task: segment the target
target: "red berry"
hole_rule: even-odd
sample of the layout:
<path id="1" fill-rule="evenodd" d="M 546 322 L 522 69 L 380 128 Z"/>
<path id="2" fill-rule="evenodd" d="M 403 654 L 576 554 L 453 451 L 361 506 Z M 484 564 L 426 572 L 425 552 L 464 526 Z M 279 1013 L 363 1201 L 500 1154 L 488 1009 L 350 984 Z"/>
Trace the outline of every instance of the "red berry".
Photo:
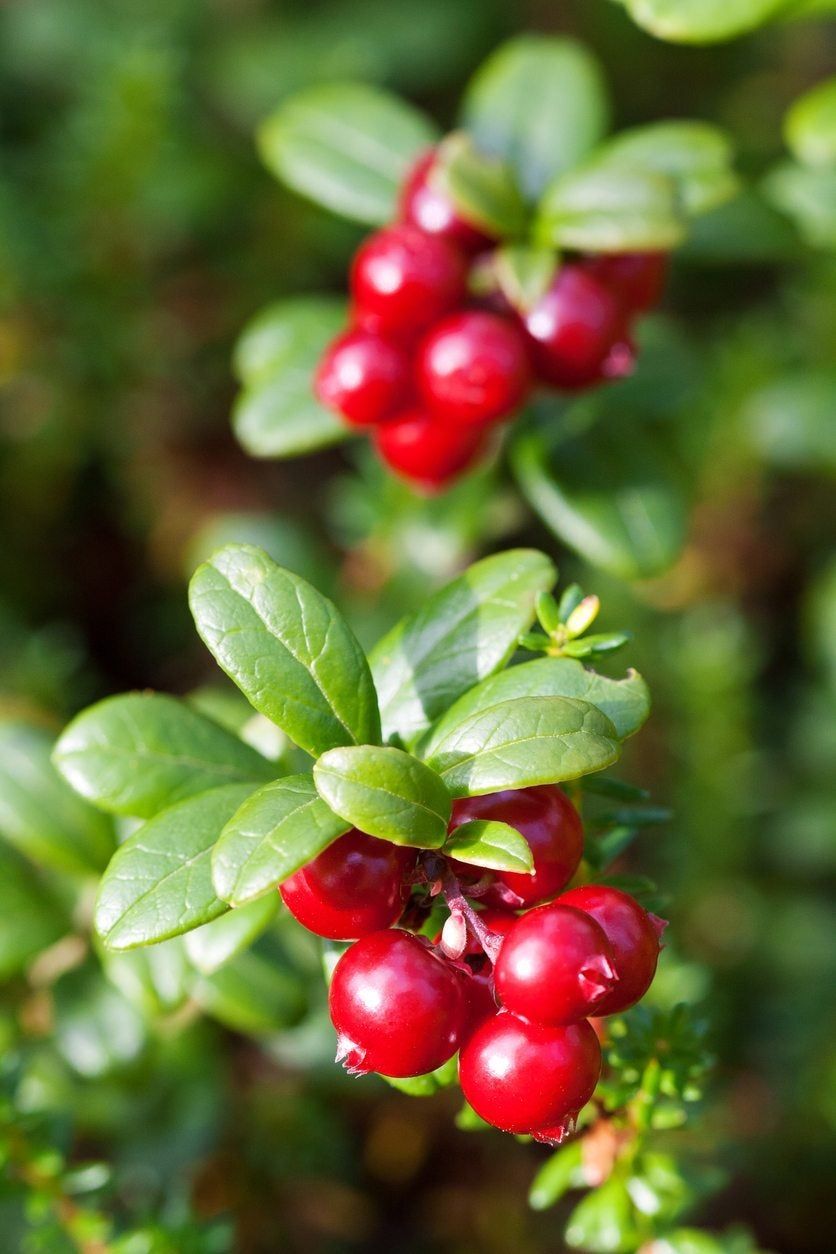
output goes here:
<path id="1" fill-rule="evenodd" d="M 553 903 L 531 911 L 517 920 L 504 939 L 495 967 L 496 994 L 507 1009 L 530 1020 L 555 1026 L 576 1022 L 594 1013 L 616 984 L 613 952 L 601 927 L 588 915 L 577 909 Z"/>
<path id="2" fill-rule="evenodd" d="M 315 377 L 315 393 L 322 404 L 337 411 L 350 423 L 361 426 L 376 424 L 387 417 L 404 403 L 409 393 L 411 371 L 409 359 L 399 347 L 360 328 L 355 328 L 342 335 L 329 346 L 321 361 Z"/>
<path id="3" fill-rule="evenodd" d="M 416 857 L 415 850 L 400 847 L 353 829 L 333 843 L 309 863 L 279 886 L 284 903 L 297 920 L 314 933 L 332 940 L 353 940 L 394 924 L 401 915 L 408 893 L 405 876 Z"/>
<path id="4" fill-rule="evenodd" d="M 453 247 L 440 238 L 429 236 L 409 225 L 387 227 L 371 235 L 361 246 L 355 256 L 351 273 L 351 289 L 356 320 L 363 328 L 378 334 L 411 340 L 462 301 L 466 290 L 466 270 L 463 258 Z"/>
<path id="5" fill-rule="evenodd" d="M 536 371 L 544 381 L 562 388 L 577 388 L 587 386 L 606 377 L 605 364 L 614 344 L 622 339 L 623 313 L 619 299 L 612 291 L 579 264 L 569 263 L 560 268 L 548 291 L 525 316 L 524 322 Z"/>
<path id="6" fill-rule="evenodd" d="M 668 264 L 668 255 L 663 252 L 637 252 L 617 254 L 599 254 L 585 258 L 582 264 L 586 271 L 612 290 L 621 302 L 624 309 L 631 313 L 645 312 L 657 304 L 662 297 Z"/>
<path id="7" fill-rule="evenodd" d="M 591 1097 L 600 1074 L 601 1052 L 597 1037 L 586 1021 L 560 1028 L 528 1023 L 507 1011 L 502 1011 L 481 1024 L 462 1050 L 460 1057 L 460 1081 L 465 1098 L 483 1119 L 508 1132 L 523 1133 L 547 1130 L 554 1135 L 557 1127 L 570 1121 Z"/>
<path id="8" fill-rule="evenodd" d="M 509 415 L 523 401 L 529 386 L 530 372 L 525 342 L 510 320 L 491 313 L 468 311 L 448 316 L 429 332 L 419 347 L 417 361 L 417 379 L 425 402 L 438 413 L 454 423 L 480 426 Z"/>
<path id="9" fill-rule="evenodd" d="M 470 224 L 460 217 L 450 197 L 433 182 L 438 158 L 435 148 L 422 155 L 413 166 L 403 186 L 399 207 L 402 220 L 418 228 L 428 235 L 440 237 L 467 252 L 475 252 L 491 244 L 492 239 L 478 228 Z"/>
<path id="10" fill-rule="evenodd" d="M 568 883 L 577 868 L 583 852 L 583 831 L 579 815 L 565 794 L 555 786 L 543 785 L 516 790 L 504 790 L 487 796 L 464 798 L 454 803 L 450 830 L 474 819 L 496 820 L 513 826 L 524 836 L 532 850 L 534 861 L 534 875 L 506 872 L 497 873 L 494 884 L 483 899 L 491 904 L 531 906 L 552 898 Z M 457 869 L 472 876 L 473 868 L 458 863 Z M 515 899 L 509 902 L 505 898 L 507 890 Z"/>
<path id="11" fill-rule="evenodd" d="M 403 477 L 427 489 L 438 489 L 463 472 L 478 458 L 484 447 L 483 433 L 473 428 L 463 428 L 420 409 L 413 409 L 405 412 L 377 428 L 375 435 L 378 452 L 387 465 Z"/>
<path id="12" fill-rule="evenodd" d="M 344 952 L 334 970 L 329 997 L 330 1018 L 338 1034 L 338 1058 L 353 1074 L 374 1071 L 393 1077 L 405 1077 L 428 1073 L 440 1066 L 454 1054 L 459 1044 L 465 1010 L 461 976 L 417 937 L 400 929 L 373 932 Z"/>
<path id="13" fill-rule="evenodd" d="M 494 992 L 493 970 L 489 960 L 485 959 L 473 964 L 469 975 L 463 970 L 460 974 L 465 1005 L 464 1020 L 460 1040 L 461 1045 L 468 1039 L 484 1020 L 496 1014 L 498 1007 Z"/>
<path id="14" fill-rule="evenodd" d="M 596 1016 L 607 1015 L 623 1011 L 636 1003 L 648 989 L 654 977 L 660 950 L 660 939 L 667 922 L 644 910 L 629 894 L 605 885 L 587 885 L 570 890 L 559 898 L 559 904 L 573 907 L 586 913 L 595 920 L 606 936 L 612 949 L 618 981 L 614 989 L 594 1008 Z"/>

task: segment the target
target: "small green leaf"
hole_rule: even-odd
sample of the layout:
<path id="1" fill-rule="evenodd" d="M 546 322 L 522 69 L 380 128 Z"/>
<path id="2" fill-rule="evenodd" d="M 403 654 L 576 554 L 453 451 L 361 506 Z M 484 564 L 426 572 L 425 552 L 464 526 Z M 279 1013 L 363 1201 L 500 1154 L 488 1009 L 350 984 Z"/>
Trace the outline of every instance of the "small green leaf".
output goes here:
<path id="1" fill-rule="evenodd" d="M 593 159 L 585 165 L 560 176 L 547 189 L 540 203 L 535 235 L 539 243 L 591 252 L 611 252 L 671 249 L 685 237 L 685 223 L 675 180 L 663 174 Z"/>
<path id="2" fill-rule="evenodd" d="M 314 756 L 338 745 L 377 742 L 381 730 L 375 693 L 367 661 L 356 638 L 334 604 L 304 580 L 274 563 L 263 550 L 247 545 L 227 545 L 197 570 L 190 584 L 190 603 L 198 632 L 222 668 L 246 695 L 255 709 L 272 720 L 299 746 Z"/>
<path id="3" fill-rule="evenodd" d="M 539 658 L 507 669 L 487 679 L 460 698 L 433 727 L 419 744 L 421 756 L 431 758 L 436 746 L 463 721 L 479 711 L 509 700 L 526 697 L 574 697 L 593 705 L 611 721 L 620 740 L 633 735 L 647 719 L 650 708 L 650 699 L 646 683 L 636 671 L 629 669 L 626 678 L 619 680 L 600 675 L 575 660 L 566 658 Z"/>
<path id="4" fill-rule="evenodd" d="M 258 139 L 261 156 L 270 170 L 289 187 L 341 216 L 372 225 L 382 225 L 394 217 L 400 187 L 417 155 L 435 140 L 434 128 L 426 117 L 394 95 L 379 88 L 359 83 L 313 85 L 287 100 L 260 128 Z"/>
<path id="5" fill-rule="evenodd" d="M 808 368 L 786 375 L 775 373 L 766 385 L 754 391 L 745 402 L 742 414 L 742 425 L 761 455 L 772 464 L 790 469 L 811 472 L 836 469 L 836 423 L 832 420 L 836 409 L 836 368 Z"/>
<path id="6" fill-rule="evenodd" d="M 795 101 L 787 113 L 784 124 L 785 141 L 795 157 L 803 164 L 816 167 L 831 167 L 836 165 L 836 75 L 818 84 Z"/>
<path id="7" fill-rule="evenodd" d="M 732 167 L 733 153 L 730 141 L 722 130 L 704 122 L 678 120 L 655 123 L 622 132 L 597 150 L 596 158 L 609 168 L 639 169 L 667 176 L 676 184 L 679 198 L 688 214 L 700 214 L 716 207 L 728 200 L 737 192 L 739 184 Z"/>
<path id="8" fill-rule="evenodd" d="M 583 1151 L 581 1140 L 575 1140 L 558 1149 L 538 1171 L 532 1183 L 529 1195 L 529 1203 L 534 1210 L 544 1210 L 553 1205 L 571 1189 L 582 1186 L 585 1182 L 582 1159 Z"/>
<path id="9" fill-rule="evenodd" d="M 501 248 L 495 254 L 493 265 L 495 277 L 501 292 L 512 306 L 521 314 L 531 310 L 545 294 L 557 272 L 559 259 L 554 249 L 512 243 Z"/>
<path id="10" fill-rule="evenodd" d="M 721 0 L 620 0 L 638 25 L 657 37 L 671 42 L 702 44 L 729 40 L 756 28 L 780 13 L 787 0 Z"/>
<path id="11" fill-rule="evenodd" d="M 547 556 L 532 550 L 511 550 L 479 561 L 426 601 L 423 607 L 402 621 L 378 643 L 369 657 L 380 701 L 384 738 L 397 733 L 407 742 L 421 732 L 459 696 L 481 680 L 504 666 L 515 650 L 517 639 L 533 623 L 537 593 L 551 589 L 557 574 Z"/>
<path id="12" fill-rule="evenodd" d="M 469 135 L 457 133 L 444 140 L 432 177 L 439 190 L 448 195 L 463 219 L 496 237 L 516 236 L 524 232 L 527 222 L 527 209 L 510 167 L 499 158 L 486 156 L 475 149 Z"/>
<path id="13" fill-rule="evenodd" d="M 271 894 L 229 911 L 216 919 L 188 933 L 184 938 L 185 949 L 191 962 L 198 971 L 205 975 L 211 974 L 248 947 L 269 925 L 279 910 L 279 894 Z"/>
<path id="14" fill-rule="evenodd" d="M 188 999 L 195 977 L 195 971 L 187 956 L 183 937 L 176 937 L 148 947 L 122 951 L 112 951 L 103 946 L 99 946 L 99 956 L 106 976 L 130 1003 L 140 1009 L 145 1019 L 168 1015 L 179 1009 Z"/>
<path id="15" fill-rule="evenodd" d="M 609 719 L 589 703 L 574 698 L 534 696 L 508 700 L 466 717 L 435 745 L 429 760 L 454 796 L 479 795 L 508 788 L 512 789 L 567 780 L 602 769 L 618 759 L 620 748 L 615 729 Z"/>
<path id="16" fill-rule="evenodd" d="M 230 819 L 223 830 L 212 855 L 212 875 L 217 895 L 234 906 L 240 906 L 274 889 L 348 830 L 352 825 L 337 817 L 320 798 L 309 775 L 295 775 L 278 780 L 253 794 Z"/>
<path id="17" fill-rule="evenodd" d="M 641 1234 L 637 1231 L 635 1214 L 623 1179 L 615 1174 L 580 1201 L 567 1221 L 565 1239 L 569 1248 L 587 1251 L 591 1254 L 630 1254 L 641 1244 Z"/>
<path id="18" fill-rule="evenodd" d="M 136 693 L 105 699 L 78 715 L 60 736 L 53 753 L 53 761 L 74 790 L 102 809 L 127 816 L 148 818 L 184 798 L 226 784 L 253 781 L 253 786 L 276 775 L 276 767 L 231 733 L 176 699 L 162 694 Z"/>
<path id="19" fill-rule="evenodd" d="M 522 834 L 509 825 L 502 822 L 485 820 L 473 820 L 457 827 L 449 836 L 444 847 L 445 854 L 469 864 L 496 870 L 531 874 L 533 870 L 533 858 L 531 850 Z"/>
<path id="20" fill-rule="evenodd" d="M 6 980 L 24 967 L 30 959 L 51 945 L 70 929 L 70 921 L 59 902 L 30 866 L 12 850 L 0 844 L 0 979 Z"/>
<path id="21" fill-rule="evenodd" d="M 763 182 L 763 190 L 769 201 L 792 221 L 802 238 L 812 247 L 832 250 L 836 249 L 836 168 L 817 168 L 786 162 L 770 170 Z"/>
<path id="22" fill-rule="evenodd" d="M 196 981 L 192 995 L 204 1012 L 232 1030 L 256 1036 L 279 1031 L 297 1023 L 304 1013 L 306 1006 L 305 992 L 299 976 L 278 964 L 270 952 L 262 953 L 258 949 L 243 951 L 213 973 Z"/>
<path id="23" fill-rule="evenodd" d="M 284 371 L 315 366 L 328 343 L 343 329 L 347 321 L 346 302 L 341 298 L 325 296 L 301 296 L 281 300 L 266 307 L 253 317 L 241 333 L 234 348 L 233 363 L 236 376 L 242 384 L 250 386 L 268 382 Z"/>
<path id="24" fill-rule="evenodd" d="M 222 829 L 252 790 L 252 785 L 230 785 L 186 799 L 145 823 L 117 850 L 102 878 L 95 910 L 95 929 L 108 948 L 121 950 L 170 938 L 208 922 L 225 912 L 228 906 L 218 899 L 212 887 L 210 853 Z"/>
<path id="25" fill-rule="evenodd" d="M 597 61 L 580 43 L 564 38 L 523 35 L 504 43 L 479 69 L 467 89 L 463 105 L 463 124 L 482 151 L 508 161 L 515 169 L 525 195 L 535 200 L 552 177 L 581 161 L 606 133 L 609 113 L 606 87 Z"/>
<path id="26" fill-rule="evenodd" d="M 318 792 L 330 808 L 353 826 L 368 834 L 400 844 L 422 848 L 438 848 L 444 843 L 451 812 L 451 799 L 443 783 L 429 767 L 397 748 L 362 746 L 331 750 L 320 758 L 314 767 L 314 778 Z"/>

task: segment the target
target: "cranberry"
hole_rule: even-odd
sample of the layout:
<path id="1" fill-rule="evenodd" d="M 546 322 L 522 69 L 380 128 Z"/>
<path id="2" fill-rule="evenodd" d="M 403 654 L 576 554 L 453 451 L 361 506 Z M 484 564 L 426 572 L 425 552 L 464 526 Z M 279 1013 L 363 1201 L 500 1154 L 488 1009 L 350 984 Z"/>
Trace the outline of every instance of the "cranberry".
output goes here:
<path id="1" fill-rule="evenodd" d="M 504 939 L 495 967 L 495 980 L 498 997 L 507 1009 L 530 1020 L 555 1026 L 575 1022 L 590 1016 L 616 985 L 613 952 L 602 929 L 591 917 L 580 910 L 553 903 L 531 911 L 516 921 Z"/>
<path id="2" fill-rule="evenodd" d="M 315 377 L 315 392 L 321 403 L 337 411 L 351 424 L 361 426 L 372 425 L 383 420 L 404 403 L 409 391 L 411 371 L 409 359 L 399 347 L 361 328 L 355 328 L 342 335 L 330 345 L 321 361 Z"/>
<path id="3" fill-rule="evenodd" d="M 466 252 L 476 252 L 492 244 L 492 238 L 460 216 L 449 196 L 434 183 L 434 175 L 438 162 L 438 154 L 434 148 L 422 155 L 413 166 L 402 188 L 399 207 L 402 220 L 429 235 L 442 238 Z"/>
<path id="4" fill-rule="evenodd" d="M 440 417 L 419 409 L 413 409 L 405 412 L 376 429 L 376 445 L 381 458 L 397 473 L 427 489 L 438 489 L 467 469 L 479 456 L 485 446 L 481 431 L 456 426 Z"/>
<path id="5" fill-rule="evenodd" d="M 451 314 L 431 330 L 420 345 L 417 360 L 417 380 L 424 399 L 428 406 L 454 423 L 480 426 L 509 415 L 523 400 L 528 390 L 530 373 L 525 341 L 511 321 L 495 314 L 473 311 Z"/>
<path id="6" fill-rule="evenodd" d="M 535 367 L 542 380 L 566 389 L 585 387 L 608 376 L 607 359 L 615 344 L 623 339 L 623 313 L 619 299 L 611 290 L 577 263 L 567 263 L 560 268 L 548 291 L 523 318 Z"/>
<path id="7" fill-rule="evenodd" d="M 661 298 L 667 273 L 668 257 L 666 253 L 657 251 L 614 254 L 599 254 L 585 258 L 582 264 L 586 271 L 612 290 L 621 302 L 624 309 L 631 313 L 645 312 L 657 304 Z"/>
<path id="8" fill-rule="evenodd" d="M 451 829 L 471 820 L 480 819 L 504 822 L 519 830 L 531 847 L 534 861 L 534 875 L 506 872 L 497 873 L 495 881 L 483 899 L 488 903 L 531 907 L 555 896 L 567 884 L 577 868 L 583 852 L 583 831 L 579 815 L 565 794 L 552 784 L 516 790 L 505 790 L 485 796 L 465 798 L 454 802 Z M 473 868 L 457 864 L 457 870 L 472 876 Z M 508 892 L 515 898 L 512 902 L 505 901 Z"/>
<path id="9" fill-rule="evenodd" d="M 334 970 L 329 997 L 330 1018 L 338 1034 L 338 1058 L 353 1074 L 374 1071 L 393 1077 L 405 1077 L 428 1073 L 440 1066 L 454 1054 L 459 1043 L 465 1011 L 462 977 L 421 939 L 400 929 L 373 932 L 356 943 L 343 954 Z"/>
<path id="10" fill-rule="evenodd" d="M 559 904 L 573 907 L 586 913 L 595 920 L 606 936 L 612 949 L 618 981 L 615 987 L 595 1008 L 596 1016 L 613 1014 L 625 1010 L 636 1003 L 645 993 L 653 980 L 660 950 L 660 939 L 667 922 L 646 911 L 628 894 L 606 885 L 587 885 L 570 890 L 559 898 Z"/>
<path id="11" fill-rule="evenodd" d="M 461 974 L 465 1004 L 465 1012 L 461 1036 L 461 1045 L 467 1040 L 486 1018 L 496 1015 L 498 1007 L 494 991 L 493 969 L 489 960 L 485 957 L 482 961 L 475 959 L 469 969 L 470 974 L 464 971 Z"/>
<path id="12" fill-rule="evenodd" d="M 464 1096 L 476 1112 L 488 1122 L 508 1132 L 525 1133 L 547 1130 L 554 1136 L 557 1128 L 571 1120 L 592 1096 L 600 1074 L 601 1052 L 597 1037 L 586 1021 L 559 1028 L 529 1023 L 505 1010 L 483 1022 L 463 1048 L 460 1057 L 460 1080 Z"/>
<path id="13" fill-rule="evenodd" d="M 280 886 L 281 898 L 295 918 L 313 933 L 334 940 L 353 940 L 394 924 L 401 915 L 408 893 L 405 876 L 416 857 L 415 850 L 400 847 L 353 829 L 337 840 Z"/>
<path id="14" fill-rule="evenodd" d="M 351 273 L 351 289 L 356 320 L 363 328 L 378 334 L 411 340 L 462 301 L 466 288 L 466 270 L 463 258 L 453 247 L 440 238 L 429 236 L 409 225 L 387 227 L 371 235 L 361 246 L 355 256 Z"/>

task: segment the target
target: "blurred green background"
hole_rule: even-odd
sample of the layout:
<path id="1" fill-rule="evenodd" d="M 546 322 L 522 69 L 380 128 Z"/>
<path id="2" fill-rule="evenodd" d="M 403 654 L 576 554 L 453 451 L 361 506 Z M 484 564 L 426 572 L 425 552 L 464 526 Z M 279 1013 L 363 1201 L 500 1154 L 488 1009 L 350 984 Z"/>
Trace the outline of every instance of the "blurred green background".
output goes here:
<path id="1" fill-rule="evenodd" d="M 791 101 L 833 69 L 834 33 L 820 24 L 776 25 L 730 44 L 690 49 L 653 41 L 607 0 L 399 0 L 208 0 L 7 0 L 0 13 L 0 673 L 4 726 L 57 727 L 86 701 L 132 686 L 186 692 L 218 679 L 188 617 L 184 583 L 197 560 L 222 539 L 254 539 L 341 601 L 365 643 L 470 558 L 508 542 L 541 545 L 604 603 L 602 625 L 636 632 L 630 655 L 655 692 L 655 717 L 629 750 L 626 773 L 675 810 L 674 822 L 641 838 L 627 867 L 657 877 L 672 925 L 656 997 L 700 1003 L 718 1065 L 703 1111 L 669 1145 L 717 1180 L 690 1220 L 717 1230 L 742 1221 L 765 1248 L 801 1254 L 833 1250 L 828 1161 L 836 1118 L 836 1066 L 827 993 L 836 979 L 836 941 L 827 902 L 834 868 L 836 653 L 834 260 L 805 216 L 780 214 L 761 194 L 764 176 L 786 157 L 780 124 Z M 625 423 L 646 415 L 672 426 L 690 518 L 684 551 L 664 576 L 628 586 L 567 553 L 523 505 L 507 473 L 494 467 L 431 506 L 413 499 L 351 448 L 290 463 L 258 463 L 245 457 L 230 434 L 231 346 L 244 321 L 276 296 L 343 286 L 348 254 L 362 234 L 281 189 L 257 162 L 252 129 L 285 95 L 309 82 L 356 76 L 396 88 L 449 123 L 464 80 L 500 40 L 523 29 L 578 34 L 597 52 L 611 81 L 618 127 L 669 116 L 705 117 L 732 132 L 751 191 L 704 221 L 676 259 L 663 310 L 649 322 L 638 373 L 607 400 Z M 561 1248 L 561 1211 L 530 1212 L 525 1193 L 543 1152 L 498 1135 L 457 1131 L 449 1094 L 421 1103 L 371 1080 L 347 1081 L 331 1063 L 315 952 L 298 930 L 275 922 L 236 972 L 181 993 L 175 951 L 154 975 L 129 965 L 102 978 L 83 941 L 30 960 L 64 931 L 44 916 L 41 936 L 17 949 L 16 883 L 84 919 L 84 898 L 3 848 L 0 1033 L 5 1174 L 0 1206 L 3 1251 L 169 1251 L 549 1251 Z M 92 1216 L 81 1238 L 68 1236 L 68 1212 L 79 1205 Z M 242 718 L 226 693 L 203 698 L 232 722 Z M 119 1246 L 97 1224 L 99 1211 L 126 1236 Z"/>

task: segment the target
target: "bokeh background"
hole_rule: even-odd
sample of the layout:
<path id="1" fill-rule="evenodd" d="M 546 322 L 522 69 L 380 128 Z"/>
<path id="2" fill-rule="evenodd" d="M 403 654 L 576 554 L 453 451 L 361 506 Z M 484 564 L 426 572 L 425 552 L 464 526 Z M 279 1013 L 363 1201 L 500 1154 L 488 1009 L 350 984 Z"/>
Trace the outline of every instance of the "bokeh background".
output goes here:
<path id="1" fill-rule="evenodd" d="M 253 539 L 337 598 L 366 643 L 469 559 L 510 542 L 540 545 L 604 604 L 602 625 L 636 632 L 630 654 L 656 695 L 653 720 L 630 747 L 625 769 L 676 816 L 635 845 L 628 867 L 656 877 L 672 924 L 657 996 L 696 1003 L 707 1020 L 717 1068 L 701 1110 L 670 1144 L 713 1183 L 694 1204 L 693 1222 L 719 1230 L 742 1222 L 764 1248 L 801 1254 L 830 1251 L 836 1067 L 828 994 L 836 977 L 836 941 L 827 902 L 833 874 L 836 674 L 834 256 L 757 193 L 764 175 L 784 158 L 781 118 L 793 99 L 833 69 L 834 32 L 817 23 L 774 26 L 727 45 L 688 49 L 653 41 L 607 0 L 282 0 L 7 0 L 0 10 L 0 673 L 3 725 L 56 729 L 87 701 L 134 686 L 188 692 L 218 680 L 188 618 L 184 584 L 197 561 L 221 539 Z M 579 34 L 598 54 L 611 81 L 617 126 L 689 114 L 723 124 L 733 135 L 751 192 L 701 224 L 676 259 L 662 311 L 650 322 L 638 374 L 618 403 L 672 424 L 690 509 L 687 544 L 672 569 L 655 579 L 630 585 L 583 564 L 534 519 L 501 466 L 427 507 L 349 449 L 284 464 L 249 460 L 231 436 L 231 348 L 243 322 L 271 298 L 343 285 L 347 257 L 362 233 L 282 190 L 258 162 L 252 130 L 291 91 L 312 82 L 356 76 L 396 88 L 449 123 L 463 82 L 498 41 L 523 29 Z M 68 1236 L 63 1206 L 99 1206 L 118 1230 L 144 1229 L 124 1251 L 356 1251 L 545 1252 L 561 1248 L 561 1210 L 529 1211 L 525 1194 L 543 1151 L 455 1127 L 455 1097 L 413 1100 L 372 1079 L 348 1082 L 331 1064 L 315 953 L 298 932 L 277 921 L 236 985 L 191 998 L 131 996 L 135 972 L 99 976 L 83 944 L 40 967 L 0 930 L 3 1159 L 0 1247 L 10 1251 L 114 1250 L 92 1219 L 86 1245 Z M 240 716 L 229 694 L 213 689 L 204 699 L 233 722 Z M 4 848 L 9 883 L 31 872 Z M 47 876 L 40 887 L 67 905 L 62 887 Z M 54 1182 L 82 1162 L 87 1180 Z M 0 886 L 0 910 L 15 915 Z"/>

